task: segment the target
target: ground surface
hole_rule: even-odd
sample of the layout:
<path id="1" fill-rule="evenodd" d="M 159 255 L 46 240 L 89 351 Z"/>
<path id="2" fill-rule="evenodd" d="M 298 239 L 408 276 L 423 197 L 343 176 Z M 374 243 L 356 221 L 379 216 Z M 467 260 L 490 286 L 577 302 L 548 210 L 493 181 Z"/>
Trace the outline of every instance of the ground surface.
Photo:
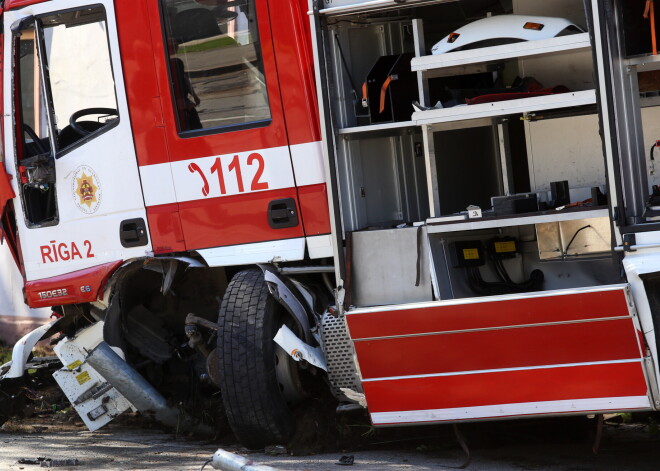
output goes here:
<path id="1" fill-rule="evenodd" d="M 660 437 L 653 419 L 643 418 L 638 424 L 605 425 L 600 451 L 596 456 L 591 450 L 595 420 L 587 424 L 569 420 L 521 421 L 517 422 L 464 425 L 460 428 L 471 448 L 472 462 L 467 470 L 554 470 L 570 471 L 603 470 L 656 470 L 660 468 Z M 111 424 L 107 429 L 94 433 L 84 430 L 73 418 L 56 420 L 46 416 L 25 422 L 6 424 L 0 432 L 0 471 L 42 469 L 38 466 L 17 463 L 22 458 L 79 459 L 80 466 L 55 469 L 136 471 L 141 470 L 177 471 L 198 470 L 219 446 L 231 451 L 247 454 L 245 450 L 232 446 L 232 440 L 200 441 L 179 437 L 152 429 L 137 428 L 131 424 Z M 249 457 L 257 463 L 269 465 L 281 470 L 318 471 L 349 469 L 376 471 L 413 470 L 418 471 L 455 469 L 464 462 L 466 456 L 457 444 L 451 427 L 409 429 L 403 433 L 384 432 L 351 448 L 339 449 L 331 453 L 309 456 L 270 455 L 250 452 Z M 351 467 L 336 466 L 336 462 L 342 455 L 354 455 L 355 463 Z"/>

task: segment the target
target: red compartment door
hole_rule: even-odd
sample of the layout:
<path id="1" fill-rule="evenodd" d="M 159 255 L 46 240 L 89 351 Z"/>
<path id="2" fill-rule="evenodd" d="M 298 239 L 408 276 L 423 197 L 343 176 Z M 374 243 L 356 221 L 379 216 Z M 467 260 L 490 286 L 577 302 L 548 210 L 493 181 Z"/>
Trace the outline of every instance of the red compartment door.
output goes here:
<path id="1" fill-rule="evenodd" d="M 644 367 L 645 350 L 627 285 L 608 287 L 461 300 L 373 309 L 358 309 L 347 314 L 347 323 L 355 346 L 370 414 L 375 425 L 474 420 L 502 417 L 650 409 L 651 405 Z"/>

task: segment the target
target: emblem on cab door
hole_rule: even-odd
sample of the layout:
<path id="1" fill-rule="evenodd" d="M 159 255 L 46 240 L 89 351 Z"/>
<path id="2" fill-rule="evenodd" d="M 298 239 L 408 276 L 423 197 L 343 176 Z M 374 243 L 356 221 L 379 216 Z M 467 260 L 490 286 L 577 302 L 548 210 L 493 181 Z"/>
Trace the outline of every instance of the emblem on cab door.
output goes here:
<path id="1" fill-rule="evenodd" d="M 92 168 L 83 164 L 75 170 L 72 183 L 74 196 L 74 201 L 77 207 L 85 214 L 92 214 L 97 211 L 98 207 L 100 206 L 102 193 L 100 183 L 98 177 Z"/>

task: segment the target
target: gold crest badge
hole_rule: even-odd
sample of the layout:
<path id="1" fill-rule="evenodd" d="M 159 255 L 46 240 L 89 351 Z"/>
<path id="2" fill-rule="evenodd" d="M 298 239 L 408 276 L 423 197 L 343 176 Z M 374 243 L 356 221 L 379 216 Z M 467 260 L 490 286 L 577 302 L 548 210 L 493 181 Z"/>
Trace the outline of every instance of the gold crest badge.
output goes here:
<path id="1" fill-rule="evenodd" d="M 101 189 L 99 180 L 95 172 L 89 166 L 79 166 L 74 173 L 73 184 L 74 201 L 77 207 L 85 214 L 91 214 L 97 211 L 101 201 Z"/>

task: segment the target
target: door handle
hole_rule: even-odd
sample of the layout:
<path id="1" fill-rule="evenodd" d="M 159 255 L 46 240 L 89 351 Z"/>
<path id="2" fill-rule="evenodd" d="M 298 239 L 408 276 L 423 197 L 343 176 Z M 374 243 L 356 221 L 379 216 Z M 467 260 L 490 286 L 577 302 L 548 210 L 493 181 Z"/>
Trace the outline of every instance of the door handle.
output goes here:
<path id="1" fill-rule="evenodd" d="M 143 246 L 148 244 L 148 239 L 145 221 L 141 218 L 137 218 L 135 219 L 125 220 L 120 223 L 120 229 L 119 231 L 120 241 L 123 247 L 128 248 Z"/>
<path id="2" fill-rule="evenodd" d="M 269 203 L 268 212 L 268 221 L 271 228 L 276 229 L 295 227 L 299 224 L 298 214 L 295 200 L 291 198 L 274 200 Z"/>

